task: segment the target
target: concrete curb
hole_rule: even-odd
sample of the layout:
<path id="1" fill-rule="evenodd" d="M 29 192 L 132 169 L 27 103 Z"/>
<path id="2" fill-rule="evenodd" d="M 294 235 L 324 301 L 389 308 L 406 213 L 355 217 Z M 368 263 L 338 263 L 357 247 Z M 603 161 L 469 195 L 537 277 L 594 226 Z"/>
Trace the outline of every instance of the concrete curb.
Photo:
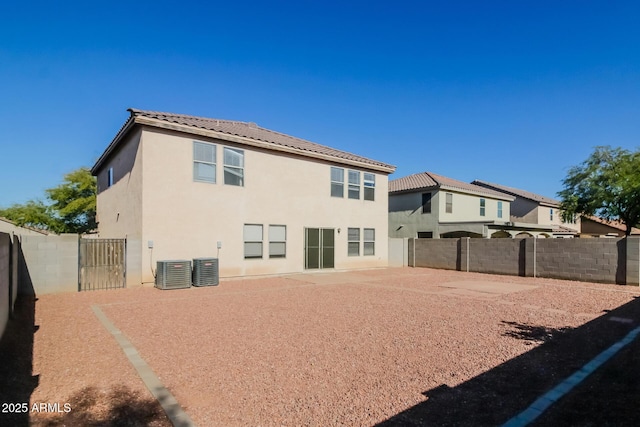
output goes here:
<path id="1" fill-rule="evenodd" d="M 532 422 L 541 415 L 553 404 L 559 400 L 602 365 L 614 356 L 617 352 L 637 338 L 640 333 L 640 327 L 636 327 L 622 339 L 601 353 L 577 371 L 554 388 L 540 397 L 535 401 L 525 410 L 502 425 L 502 427 L 524 427 Z"/>

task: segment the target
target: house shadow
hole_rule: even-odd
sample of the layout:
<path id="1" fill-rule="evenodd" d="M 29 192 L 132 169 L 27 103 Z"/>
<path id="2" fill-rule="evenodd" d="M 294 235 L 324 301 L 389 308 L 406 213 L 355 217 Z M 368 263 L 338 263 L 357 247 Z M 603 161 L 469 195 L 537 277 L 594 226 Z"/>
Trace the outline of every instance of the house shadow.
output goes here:
<path id="1" fill-rule="evenodd" d="M 454 387 L 444 384 L 424 392 L 426 400 L 378 424 L 379 427 L 406 426 L 500 426 L 524 410 L 542 395 L 552 389 L 595 357 L 625 336 L 640 323 L 640 297 L 577 328 L 552 329 L 537 325 L 522 324 L 506 320 L 500 321 L 504 329 L 503 335 L 535 344 L 539 344 L 529 351 L 467 381 Z M 636 384 L 630 394 L 624 395 L 607 381 L 598 384 L 596 400 L 604 401 L 601 408 L 591 410 L 600 411 L 607 409 L 606 400 L 623 400 L 635 405 L 640 390 Z M 640 425 L 640 411 L 635 411 L 631 417 L 609 425 Z M 570 422 L 562 425 L 583 425 Z M 600 414 L 605 420 L 608 414 Z"/>
<path id="2" fill-rule="evenodd" d="M 0 341 L 0 403 L 10 405 L 14 403 L 14 407 L 5 406 L 0 413 L 0 425 L 18 427 L 30 425 L 29 412 L 24 406 L 16 408 L 15 404 L 30 404 L 30 398 L 34 390 L 39 385 L 39 375 L 33 375 L 33 351 L 34 335 L 40 327 L 35 324 L 35 312 L 37 299 L 29 273 L 22 252 L 18 244 L 17 256 L 18 270 L 18 293 L 13 312 L 7 324 L 5 332 Z"/>

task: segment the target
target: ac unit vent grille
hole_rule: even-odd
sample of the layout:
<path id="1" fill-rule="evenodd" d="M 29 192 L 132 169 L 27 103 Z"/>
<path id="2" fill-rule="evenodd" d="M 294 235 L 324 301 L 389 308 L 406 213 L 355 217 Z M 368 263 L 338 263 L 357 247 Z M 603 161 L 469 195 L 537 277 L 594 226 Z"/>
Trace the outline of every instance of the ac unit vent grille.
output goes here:
<path id="1" fill-rule="evenodd" d="M 156 287 L 163 290 L 174 289 L 189 288 L 191 285 L 191 261 L 187 260 L 166 260 L 166 261 L 157 261 Z"/>
<path id="2" fill-rule="evenodd" d="M 193 260 L 193 286 L 214 286 L 219 284 L 219 263 L 217 258 L 197 258 Z"/>

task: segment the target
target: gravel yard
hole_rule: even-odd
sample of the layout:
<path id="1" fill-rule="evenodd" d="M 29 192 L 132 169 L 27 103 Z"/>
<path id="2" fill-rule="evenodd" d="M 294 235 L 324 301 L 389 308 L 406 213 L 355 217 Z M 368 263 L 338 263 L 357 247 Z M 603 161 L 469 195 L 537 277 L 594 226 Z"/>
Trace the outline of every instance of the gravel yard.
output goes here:
<path id="1" fill-rule="evenodd" d="M 96 304 L 123 333 L 198 426 L 450 425 L 497 425 L 518 414 L 540 395 L 626 334 L 640 319 L 609 321 L 606 316 L 632 316 L 621 311 L 640 295 L 639 288 L 609 285 L 415 268 L 397 268 L 222 281 L 220 286 L 167 291 L 145 288 L 40 296 L 35 304 L 32 375 L 39 381 L 30 396 L 30 404 L 44 402 L 70 403 L 70 413 L 30 412 L 33 425 L 107 425 L 128 419 L 130 425 L 171 425 L 110 333 L 100 323 L 90 307 Z"/>

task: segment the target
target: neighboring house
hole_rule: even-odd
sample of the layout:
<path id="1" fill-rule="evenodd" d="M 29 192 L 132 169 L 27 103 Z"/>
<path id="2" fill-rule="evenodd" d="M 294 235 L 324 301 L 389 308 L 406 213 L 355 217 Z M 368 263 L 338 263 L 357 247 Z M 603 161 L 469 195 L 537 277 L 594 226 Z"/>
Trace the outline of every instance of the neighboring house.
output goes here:
<path id="1" fill-rule="evenodd" d="M 511 203 L 511 221 L 532 224 L 544 225 L 552 227 L 552 234 L 544 233 L 538 237 L 575 237 L 580 231 L 580 219 L 577 215 L 574 221 L 566 222 L 562 219 L 562 212 L 560 209 L 560 201 L 533 193 L 527 191 L 479 180 L 473 180 L 472 184 L 480 186 L 509 195 L 516 199 Z"/>
<path id="2" fill-rule="evenodd" d="M 532 224 L 513 223 L 510 218 L 510 205 L 514 197 L 486 188 L 445 177 L 429 172 L 424 172 L 389 181 L 389 237 L 430 238 L 463 237 L 515 237 L 530 236 L 551 231 L 550 227 L 539 226 Z"/>
<path id="3" fill-rule="evenodd" d="M 5 218 L 0 217 L 0 232 L 17 234 L 18 235 L 45 235 L 49 234 L 46 231 L 40 230 L 30 227 L 21 227 L 15 224 L 11 221 Z"/>
<path id="4" fill-rule="evenodd" d="M 581 222 L 581 237 L 624 237 L 626 234 L 626 225 L 619 221 L 608 221 L 598 217 L 592 216 L 583 216 Z M 631 235 L 640 235 L 640 229 L 633 227 L 631 231 Z"/>
<path id="5" fill-rule="evenodd" d="M 388 175 L 395 170 L 394 166 L 269 130 L 250 123 L 130 109 L 131 115 L 93 167 L 98 182 L 97 213 L 99 238 L 127 238 L 127 284 L 154 282 L 155 261 L 212 257 L 219 258 L 220 277 L 287 273 L 321 269 L 350 269 L 388 266 L 387 226 L 388 198 Z"/>

